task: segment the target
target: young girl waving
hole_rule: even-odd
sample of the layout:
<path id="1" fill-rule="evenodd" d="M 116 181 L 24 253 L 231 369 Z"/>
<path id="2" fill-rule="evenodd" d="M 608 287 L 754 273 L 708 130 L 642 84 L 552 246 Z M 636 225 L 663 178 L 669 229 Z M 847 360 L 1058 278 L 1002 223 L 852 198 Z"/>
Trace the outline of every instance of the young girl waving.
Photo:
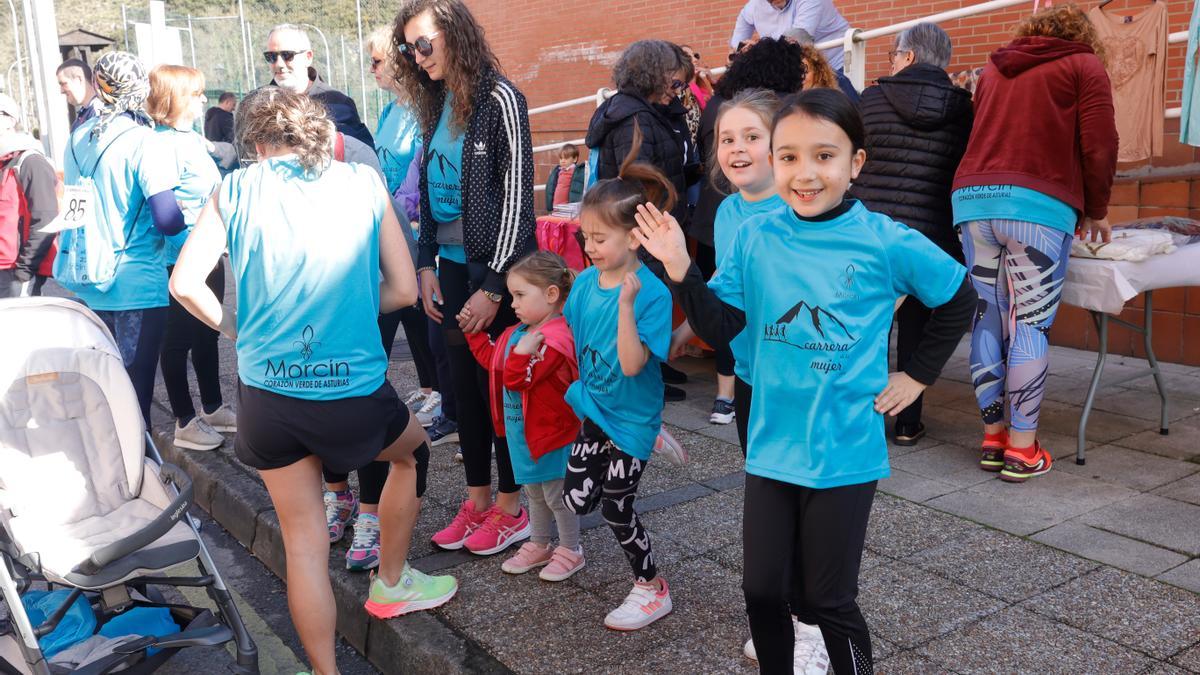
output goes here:
<path id="1" fill-rule="evenodd" d="M 772 124 L 772 156 L 776 189 L 790 209 L 756 217 L 738 230 L 714 280 L 707 287 L 688 258 L 679 224 L 650 203 L 639 209 L 636 240 L 663 262 L 695 331 L 711 344 L 723 344 L 745 329 L 756 401 L 750 412 L 744 520 L 744 589 L 750 626 L 762 672 L 792 672 L 794 634 L 788 609 L 820 627 L 835 673 L 872 672 L 871 645 L 867 625 L 856 603 L 857 582 L 868 518 L 877 481 L 890 474 L 882 413 L 896 415 L 934 381 L 969 324 L 976 300 L 963 267 L 919 234 L 844 197 L 865 159 L 861 118 L 841 92 L 816 88 L 788 98 Z M 887 374 L 888 334 L 896 298 L 909 293 L 934 310 L 919 351 L 902 373 Z"/>
<path id="2" fill-rule="evenodd" d="M 522 574 L 542 566 L 541 579 L 549 581 L 564 581 L 585 565 L 579 542 L 579 518 L 561 500 L 569 450 L 579 430 L 579 421 L 564 399 L 568 386 L 579 376 L 573 336 L 561 312 L 575 276 L 563 259 L 553 253 L 540 250 L 515 263 L 508 272 L 507 285 L 519 323 L 505 330 L 494 343 L 483 330 L 465 335 L 477 360 L 488 370 L 492 419 L 499 434 L 506 436 L 516 482 L 524 486 L 528 498 L 531 541 L 523 544 L 516 555 L 503 563 L 502 570 L 511 574 Z M 557 526 L 559 547 L 550 547 L 551 523 Z M 459 316 L 460 324 L 466 324 L 471 316 L 469 306 Z M 487 520 L 482 527 L 499 527 L 499 519 Z"/>
<path id="3" fill-rule="evenodd" d="M 633 147 L 620 168 L 618 177 L 599 181 L 585 194 L 580 217 L 586 252 L 594 264 L 578 277 L 563 312 L 575 335 L 580 379 L 568 389 L 566 399 L 583 422 L 568 462 L 563 498 L 570 510 L 584 515 L 599 507 L 631 564 L 636 583 L 622 605 L 606 615 L 605 626 L 618 630 L 637 630 L 670 613 L 672 606 L 667 584 L 657 573 L 649 537 L 633 508 L 639 480 L 654 448 L 661 423 L 663 382 L 659 363 L 667 357 L 671 332 L 671 299 L 666 287 L 637 258 L 638 243 L 630 232 L 637 226 L 634 217 L 638 205 L 648 201 L 668 212 L 677 197 L 668 179 L 648 164 L 634 163 L 641 143 L 641 131 L 635 128 Z"/>

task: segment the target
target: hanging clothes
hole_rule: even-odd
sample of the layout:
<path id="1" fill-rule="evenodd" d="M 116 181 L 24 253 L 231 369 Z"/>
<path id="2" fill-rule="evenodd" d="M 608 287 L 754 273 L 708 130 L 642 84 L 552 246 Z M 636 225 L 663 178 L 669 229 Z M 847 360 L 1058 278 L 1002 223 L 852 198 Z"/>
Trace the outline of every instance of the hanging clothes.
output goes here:
<path id="1" fill-rule="evenodd" d="M 1181 142 L 1194 146 L 1200 146 L 1200 71 L 1200 20 L 1200 0 L 1195 0 L 1188 30 L 1188 38 L 1186 51 L 1184 81 L 1182 93 L 1182 109 L 1180 129 Z"/>
<path id="2" fill-rule="evenodd" d="M 1088 12 L 1107 53 L 1107 69 L 1112 85 L 1117 127 L 1119 138 L 1118 160 L 1122 162 L 1139 161 L 1163 154 L 1167 40 L 1169 32 L 1166 0 L 1157 0 L 1137 14 L 1126 16 L 1107 13 L 1097 7 Z"/>

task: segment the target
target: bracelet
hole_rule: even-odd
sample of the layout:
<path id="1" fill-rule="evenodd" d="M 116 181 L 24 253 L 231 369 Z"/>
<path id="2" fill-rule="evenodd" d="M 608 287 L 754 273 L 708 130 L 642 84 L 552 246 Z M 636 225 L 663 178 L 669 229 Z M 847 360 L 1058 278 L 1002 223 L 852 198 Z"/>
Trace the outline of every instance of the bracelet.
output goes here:
<path id="1" fill-rule="evenodd" d="M 429 266 L 425 266 L 417 268 L 416 273 L 418 276 L 424 271 L 434 271 L 436 274 L 436 267 L 431 265 Z"/>
<path id="2" fill-rule="evenodd" d="M 496 293 L 485 290 L 482 290 L 482 292 L 489 300 L 493 302 L 498 303 L 502 302 L 503 298 L 501 294 Z"/>

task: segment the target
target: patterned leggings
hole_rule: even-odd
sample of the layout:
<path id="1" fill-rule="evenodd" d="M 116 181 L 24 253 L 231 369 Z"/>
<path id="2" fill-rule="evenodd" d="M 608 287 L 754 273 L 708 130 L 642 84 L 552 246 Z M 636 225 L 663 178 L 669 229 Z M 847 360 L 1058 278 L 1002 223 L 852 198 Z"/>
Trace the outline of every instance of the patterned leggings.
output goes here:
<path id="1" fill-rule="evenodd" d="M 577 515 L 589 514 L 599 505 L 603 516 L 623 549 L 637 580 L 644 583 L 653 580 L 657 575 L 649 536 L 633 507 L 638 485 L 646 462 L 621 452 L 597 425 L 585 418 L 578 438 L 572 448 L 563 487 L 563 499 L 569 509 Z"/>
<path id="2" fill-rule="evenodd" d="M 1003 423 L 1007 409 L 1010 428 L 1017 431 L 1036 431 L 1048 369 L 1047 337 L 1060 302 L 1072 236 L 1053 228 L 1029 222 L 996 219 L 964 223 L 962 240 L 967 265 L 979 300 L 972 333 L 970 360 L 973 383 L 984 423 Z"/>

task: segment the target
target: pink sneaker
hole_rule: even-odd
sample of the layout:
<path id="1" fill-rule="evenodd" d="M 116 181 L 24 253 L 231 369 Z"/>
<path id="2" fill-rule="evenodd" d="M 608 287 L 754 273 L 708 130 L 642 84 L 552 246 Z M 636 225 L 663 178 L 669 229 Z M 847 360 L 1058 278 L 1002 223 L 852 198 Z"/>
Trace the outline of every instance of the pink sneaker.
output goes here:
<path id="1" fill-rule="evenodd" d="M 484 515 L 482 523 L 469 535 L 464 543 L 465 548 L 476 555 L 491 555 L 503 550 L 512 544 L 527 539 L 530 535 L 530 527 L 527 513 L 523 507 L 517 516 L 510 516 L 496 505 L 495 505 Z"/>
<path id="2" fill-rule="evenodd" d="M 539 573 L 539 578 L 546 581 L 555 582 L 566 580 L 585 566 L 585 560 L 581 550 L 577 552 L 559 545 L 554 551 L 549 564 Z"/>
<path id="3" fill-rule="evenodd" d="M 539 567 L 544 566 L 551 562 L 553 551 L 550 546 L 526 541 L 520 548 L 517 554 L 505 561 L 502 565 L 501 570 L 510 574 L 523 574 Z"/>
<path id="4" fill-rule="evenodd" d="M 687 464 L 689 457 L 687 450 L 663 427 L 658 434 L 652 451 L 654 456 L 662 458 L 674 466 L 681 467 Z"/>
<path id="5" fill-rule="evenodd" d="M 443 549 L 450 550 L 457 550 L 462 548 L 469 535 L 482 524 L 484 517 L 490 512 L 477 513 L 472 502 L 468 499 L 463 501 L 457 514 L 448 526 L 435 534 L 431 539 L 434 544 Z"/>

